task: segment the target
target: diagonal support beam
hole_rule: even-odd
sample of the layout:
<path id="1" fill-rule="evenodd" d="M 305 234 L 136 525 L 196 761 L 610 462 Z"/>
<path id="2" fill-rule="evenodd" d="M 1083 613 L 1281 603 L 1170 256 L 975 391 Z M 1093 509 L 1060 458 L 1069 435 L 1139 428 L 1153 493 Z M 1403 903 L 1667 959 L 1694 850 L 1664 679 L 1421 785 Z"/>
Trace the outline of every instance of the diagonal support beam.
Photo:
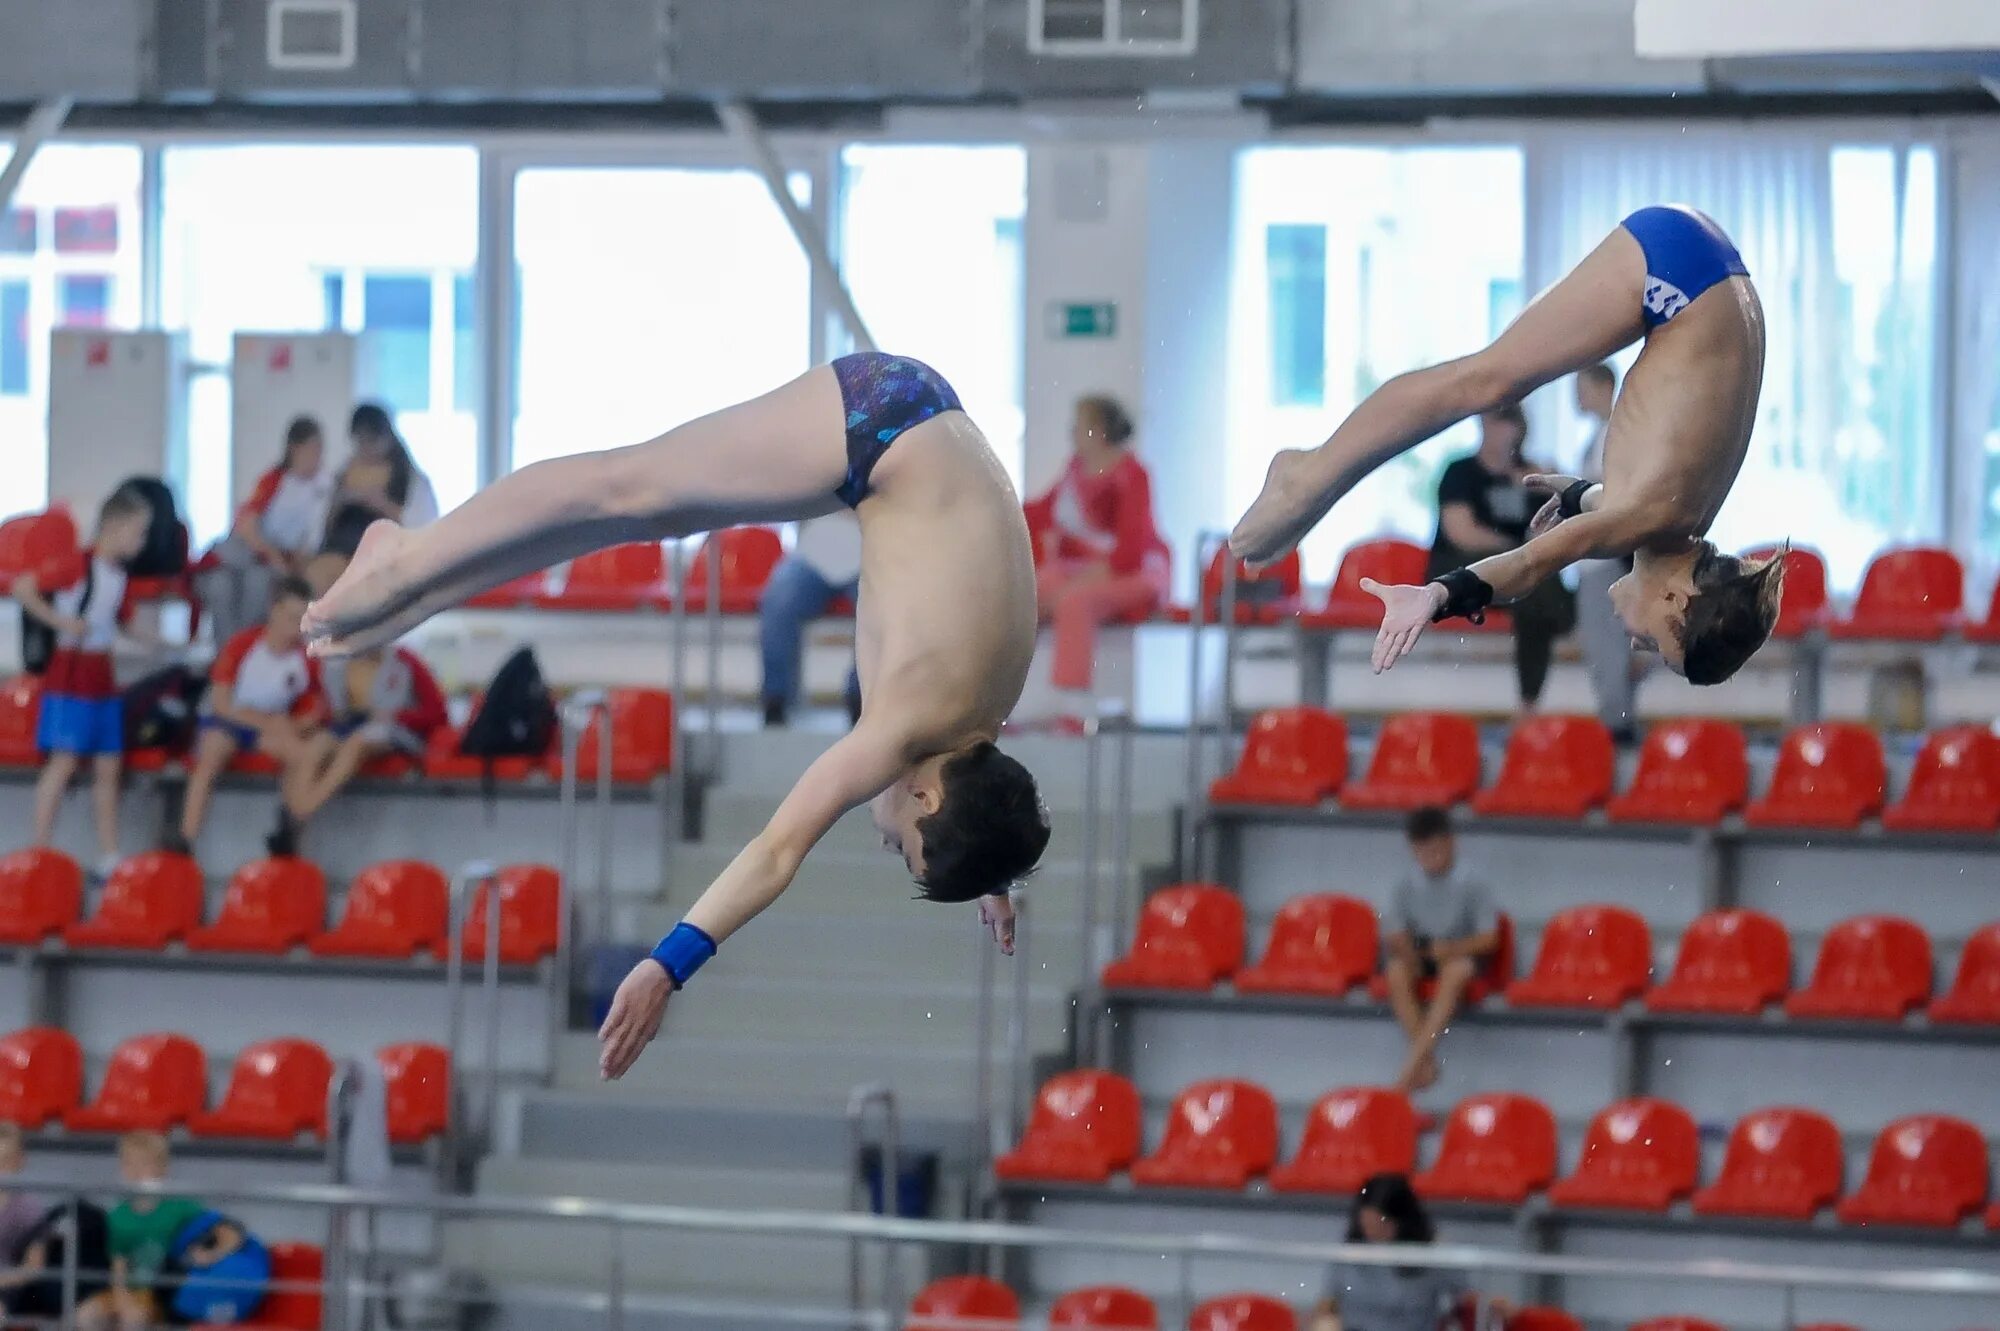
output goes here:
<path id="1" fill-rule="evenodd" d="M 46 141 L 59 133 L 73 105 L 72 98 L 60 97 L 46 100 L 35 105 L 27 116 L 15 141 L 12 156 L 0 171 L 0 214 L 6 211 L 35 156 Z"/>
<path id="2" fill-rule="evenodd" d="M 727 101 L 715 105 L 722 125 L 736 143 L 749 164 L 758 171 L 804 253 L 819 289 L 847 326 L 857 349 L 867 351 L 877 349 L 831 254 L 826 234 L 795 200 L 790 191 L 784 168 L 754 112 L 743 102 Z"/>

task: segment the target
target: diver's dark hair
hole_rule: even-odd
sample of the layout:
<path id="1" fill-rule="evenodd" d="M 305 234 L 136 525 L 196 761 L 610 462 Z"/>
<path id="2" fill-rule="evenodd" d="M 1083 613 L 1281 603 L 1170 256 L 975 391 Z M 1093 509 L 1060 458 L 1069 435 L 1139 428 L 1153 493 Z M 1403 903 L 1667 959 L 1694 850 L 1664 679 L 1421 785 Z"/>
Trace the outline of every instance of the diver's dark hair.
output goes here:
<path id="1" fill-rule="evenodd" d="M 1088 407 L 1096 412 L 1104 440 L 1115 446 L 1122 446 L 1130 441 L 1135 429 L 1131 416 L 1118 400 L 1106 394 L 1095 394 L 1082 397 L 1077 405 Z"/>
<path id="2" fill-rule="evenodd" d="M 272 603 L 287 599 L 295 599 L 310 603 L 313 598 L 312 588 L 303 577 L 293 574 L 278 579 L 272 589 Z"/>
<path id="3" fill-rule="evenodd" d="M 1347 1243 L 1365 1242 L 1358 1213 L 1365 1207 L 1375 1209 L 1391 1222 L 1395 1229 L 1394 1243 L 1431 1243 L 1435 1238 L 1434 1224 L 1407 1177 L 1399 1173 L 1381 1173 L 1368 1178 L 1355 1197 L 1346 1238 Z"/>
<path id="4" fill-rule="evenodd" d="M 1050 839 L 1050 826 L 1033 777 L 1024 766 L 986 740 L 947 759 L 940 772 L 942 795 L 939 809 L 916 822 L 924 857 L 924 873 L 918 882 L 924 898 L 938 902 L 965 902 L 1004 891 L 1034 870 Z"/>
<path id="5" fill-rule="evenodd" d="M 1730 678 L 1767 640 L 1777 620 L 1782 596 L 1788 546 L 1760 563 L 1721 553 L 1711 543 L 1700 541 L 1692 574 L 1695 591 L 1686 609 L 1680 633 L 1685 678 L 1694 685 L 1714 685 Z"/>
<path id="6" fill-rule="evenodd" d="M 1412 811 L 1405 820 L 1405 835 L 1411 843 L 1419 843 L 1450 835 L 1453 831 L 1449 814 L 1444 808 L 1433 806 L 1423 806 Z"/>

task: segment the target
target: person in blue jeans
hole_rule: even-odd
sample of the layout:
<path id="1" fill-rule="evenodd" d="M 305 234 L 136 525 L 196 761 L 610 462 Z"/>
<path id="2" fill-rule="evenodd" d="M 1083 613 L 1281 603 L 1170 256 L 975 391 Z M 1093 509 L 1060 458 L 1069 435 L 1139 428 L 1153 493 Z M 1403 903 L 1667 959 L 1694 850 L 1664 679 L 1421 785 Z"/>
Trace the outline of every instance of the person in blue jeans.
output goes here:
<path id="1" fill-rule="evenodd" d="M 824 614 L 836 598 L 857 596 L 860 566 L 860 530 L 849 514 L 837 513 L 801 523 L 796 547 L 774 569 L 761 598 L 759 614 L 763 678 L 761 693 L 766 728 L 784 726 L 799 697 L 805 625 Z M 860 716 L 860 690 L 857 670 L 850 666 L 844 690 L 850 723 Z"/>

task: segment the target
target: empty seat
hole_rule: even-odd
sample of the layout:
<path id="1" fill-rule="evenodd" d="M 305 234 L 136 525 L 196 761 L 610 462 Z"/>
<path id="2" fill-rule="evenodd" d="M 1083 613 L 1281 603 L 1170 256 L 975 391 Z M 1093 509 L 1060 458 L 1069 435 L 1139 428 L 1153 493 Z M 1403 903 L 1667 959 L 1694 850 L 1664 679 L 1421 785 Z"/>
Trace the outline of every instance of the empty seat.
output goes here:
<path id="1" fill-rule="evenodd" d="M 1473 809 L 1485 815 L 1576 818 L 1605 802 L 1611 794 L 1615 765 L 1612 739 L 1606 727 L 1594 717 L 1549 715 L 1535 715 L 1517 722 L 1510 735 L 1499 775 L 1491 785 L 1473 796 Z"/>
<path id="2" fill-rule="evenodd" d="M 1796 638 L 1815 628 L 1822 626 L 1828 614 L 1827 574 L 1823 557 L 1816 550 L 1792 547 L 1785 550 L 1786 566 L 1779 615 L 1772 633 L 1773 638 Z M 1766 560 L 1780 552 L 1776 547 L 1765 546 L 1746 552 L 1744 558 L 1758 562 Z"/>
<path id="3" fill-rule="evenodd" d="M 1094 1286 L 1072 1291 L 1058 1298 L 1049 1309 L 1048 1326 L 1053 1331 L 1158 1331 L 1160 1324 L 1157 1310 L 1152 1300 L 1136 1290 L 1118 1286 Z"/>
<path id="4" fill-rule="evenodd" d="M 1189 1331 L 1298 1331 L 1298 1321 L 1289 1306 L 1279 1300 L 1258 1294 L 1235 1294 L 1209 1300 L 1198 1305 L 1191 1313 L 1188 1324 Z"/>
<path id="5" fill-rule="evenodd" d="M 1364 983 L 1374 974 L 1379 947 L 1377 916 L 1371 906 L 1359 899 L 1333 894 L 1313 894 L 1289 899 L 1277 912 L 1264 956 L 1253 966 L 1238 973 L 1234 980 L 1238 991 L 1339 996 Z"/>
<path id="6" fill-rule="evenodd" d="M 1278 1115 L 1275 1100 L 1263 1087 L 1247 1081 L 1221 1079 L 1194 1083 L 1179 1094 L 1170 1109 L 1159 1149 L 1132 1164 L 1131 1177 L 1136 1184 L 1147 1186 L 1241 1189 L 1253 1178 L 1267 1173 L 1275 1163 L 1278 1141 Z"/>
<path id="7" fill-rule="evenodd" d="M 162 1131 L 184 1124 L 204 1109 L 207 1089 L 207 1068 L 204 1052 L 184 1035 L 164 1033 L 136 1036 L 117 1046 L 96 1099 L 63 1115 L 64 1126 L 76 1131 L 120 1132 L 138 1130 Z"/>
<path id="8" fill-rule="evenodd" d="M 766 583 L 783 555 L 782 541 L 776 529 L 759 526 L 744 526 L 724 529 L 704 537 L 689 566 L 684 591 L 686 608 L 693 613 L 707 610 L 709 586 L 709 560 L 719 557 L 720 611 L 726 614 L 755 614 Z"/>
<path id="9" fill-rule="evenodd" d="M 486 591 L 468 598 L 464 603 L 466 608 L 481 609 L 511 609 L 529 607 L 548 590 L 548 575 L 544 570 L 512 579 Z"/>
<path id="10" fill-rule="evenodd" d="M 217 919 L 212 925 L 191 930 L 186 941 L 191 950 L 270 954 L 281 954 L 307 942 L 325 927 L 326 887 L 323 871 L 310 861 L 287 857 L 254 861 L 237 871 L 229 883 Z"/>
<path id="11" fill-rule="evenodd" d="M 1978 1212 L 1987 1198 L 1988 1181 L 1987 1147 L 1977 1127 L 1963 1120 L 1940 1115 L 1914 1115 L 1887 1125 L 1875 1141 L 1864 1181 L 1856 1191 L 1837 1205 L 1837 1214 L 1842 1223 L 1949 1227 Z"/>
<path id="12" fill-rule="evenodd" d="M 1385 721 L 1365 776 L 1341 792 L 1342 803 L 1354 808 L 1383 809 L 1411 809 L 1427 805 L 1449 806 L 1471 797 L 1479 783 L 1481 763 L 1478 733 L 1472 719 L 1454 714 L 1422 712 L 1396 715 Z"/>
<path id="13" fill-rule="evenodd" d="M 1660 723 L 1650 729 L 1640 750 L 1636 772 L 1628 789 L 1607 802 L 1607 815 L 1614 821 L 1708 825 L 1742 808 L 1749 795 L 1749 770 L 1745 738 L 1737 726 L 1717 720 L 1689 719 Z"/>
<path id="14" fill-rule="evenodd" d="M 1085 1069 L 1058 1074 L 1043 1085 L 1038 1094 L 1020 1144 L 995 1162 L 995 1171 L 1001 1178 L 1100 1183 L 1129 1166 L 1138 1153 L 1141 1136 L 1141 1108 L 1137 1091 L 1129 1080 L 1113 1072 Z"/>
<path id="15" fill-rule="evenodd" d="M 1690 1317 L 1672 1316 L 1652 1319 L 1632 1325 L 1628 1331 L 1726 1331 L 1722 1327 L 1706 1320 Z"/>
<path id="16" fill-rule="evenodd" d="M 1550 1109 L 1531 1096 L 1505 1092 L 1470 1096 L 1456 1105 L 1446 1123 L 1436 1164 L 1412 1178 L 1419 1193 L 1433 1199 L 1519 1204 L 1531 1193 L 1547 1186 L 1556 1168 L 1556 1124 Z"/>
<path id="17" fill-rule="evenodd" d="M 65 1030 L 42 1027 L 16 1031 L 0 1039 L 0 1121 L 15 1123 L 26 1129 L 37 1129 L 76 1108 L 82 1100 L 83 1058 L 76 1039 Z"/>
<path id="18" fill-rule="evenodd" d="M 1979 622 L 1966 624 L 1963 631 L 1967 640 L 1983 643 L 2000 643 L 2000 581 L 1995 582 L 1984 619 Z"/>
<path id="19" fill-rule="evenodd" d="M 905 1331 L 976 1331 L 983 1324 L 999 1331 L 1017 1326 L 1020 1315 L 1019 1301 L 1011 1289 L 999 1282 L 981 1275 L 956 1275 L 934 1280 L 917 1293 L 911 1302 Z"/>
<path id="20" fill-rule="evenodd" d="M 288 1140 L 305 1131 L 324 1138 L 327 1127 L 327 1100 L 334 1064 L 324 1049 L 311 1041 L 295 1038 L 281 1038 L 259 1042 L 244 1049 L 235 1062 L 221 1105 L 215 1111 L 195 1115 L 188 1126 L 195 1136 Z"/>
<path id="21" fill-rule="evenodd" d="M 1408 1174 L 1414 1167 L 1417 1143 L 1416 1113 L 1406 1095 L 1396 1091 L 1376 1088 L 1354 1088 L 1331 1091 L 1317 1102 L 1308 1115 L 1296 1156 L 1270 1172 L 1271 1188 L 1283 1192 L 1354 1194 L 1368 1178 L 1380 1173 Z"/>
<path id="22" fill-rule="evenodd" d="M 1496 946 L 1486 957 L 1478 973 L 1467 986 L 1462 999 L 1466 1005 L 1482 1002 L 1490 995 L 1504 991 L 1514 977 L 1516 940 L 1513 918 L 1504 911 L 1498 913 L 1496 931 L 1499 937 Z M 1377 976 L 1368 983 L 1370 996 L 1385 1000 L 1390 994 L 1386 976 Z M 1417 994 L 1420 1000 L 1428 1002 L 1436 991 L 1436 978 L 1425 978 L 1418 981 Z"/>
<path id="23" fill-rule="evenodd" d="M 418 861 L 389 861 L 366 868 L 349 887 L 342 916 L 336 927 L 307 944 L 313 955 L 335 957 L 409 957 L 425 949 L 442 955 L 447 934 L 449 885 L 441 870 Z"/>
<path id="24" fill-rule="evenodd" d="M 1903 798 L 1883 811 L 1883 826 L 1892 830 L 1990 832 L 2000 829 L 2000 736 L 1984 727 L 1960 726 L 1943 729 L 1928 736 L 1913 765 L 1909 784 Z"/>
<path id="25" fill-rule="evenodd" d="M 322 1251 L 315 1245 L 293 1241 L 270 1244 L 271 1270 L 269 1291 L 258 1307 L 253 1321 L 247 1325 L 257 1331 L 320 1331 L 323 1325 L 324 1263 Z"/>
<path id="26" fill-rule="evenodd" d="M 1302 564 L 1296 549 L 1280 557 L 1276 563 L 1252 575 L 1238 560 L 1235 621 L 1241 625 L 1274 624 L 1299 610 L 1302 585 Z M 1228 549 L 1224 547 L 1215 550 L 1202 577 L 1203 623 L 1219 623 Z M 1194 615 L 1187 606 L 1175 606 L 1165 612 L 1169 621 L 1191 623 Z"/>
<path id="27" fill-rule="evenodd" d="M 2000 920 L 1980 928 L 1966 943 L 1950 990 L 1930 1006 L 1929 1015 L 1934 1022 L 2000 1024 Z"/>
<path id="28" fill-rule="evenodd" d="M 1713 1184 L 1695 1193 L 1692 1207 L 1698 1214 L 1754 1217 L 1807 1221 L 1839 1195 L 1845 1171 L 1844 1147 L 1839 1130 L 1829 1118 L 1810 1109 L 1779 1107 L 1755 1111 L 1743 1117 L 1732 1131 L 1721 1168 Z"/>
<path id="29" fill-rule="evenodd" d="M 22 675 L 0 684 L 0 766 L 39 766 L 41 757 L 36 740 L 40 701 L 40 681 L 32 676 Z"/>
<path id="30" fill-rule="evenodd" d="M 1873 731 L 1857 723 L 1825 722 L 1796 728 L 1786 734 L 1780 748 L 1772 781 L 1764 797 L 1753 802 L 1745 812 L 1746 822 L 1759 826 L 1850 828 L 1881 810 L 1886 790 L 1887 772 L 1880 741 Z"/>
<path id="31" fill-rule="evenodd" d="M 1934 973 L 1929 937 L 1913 921 L 1891 916 L 1863 916 L 1839 922 L 1824 937 L 1809 985 L 1786 1000 L 1785 1009 L 1793 1017 L 1826 1019 L 1897 1020 L 1929 1000 Z"/>
<path id="32" fill-rule="evenodd" d="M 1383 538 L 1360 543 L 1346 550 L 1322 608 L 1302 613 L 1301 622 L 1315 628 L 1373 630 L 1379 626 L 1383 612 L 1381 600 L 1361 587 L 1362 580 L 1370 578 L 1385 585 L 1419 585 L 1425 582 L 1429 556 L 1426 548 L 1397 538 Z"/>
<path id="33" fill-rule="evenodd" d="M 1830 623 L 1829 631 L 1834 637 L 1935 640 L 1960 621 L 1963 604 L 1965 572 L 1957 556 L 1946 549 L 1920 547 L 1880 553 L 1869 565 L 1850 615 Z"/>
<path id="34" fill-rule="evenodd" d="M 1115 988 L 1207 989 L 1234 974 L 1242 962 L 1245 945 L 1245 921 L 1242 901 L 1233 893 L 1215 884 L 1189 883 L 1167 887 L 1151 894 L 1141 912 L 1132 951 L 1103 968 L 1102 983 Z"/>
<path id="35" fill-rule="evenodd" d="M 1556 1308 L 1532 1306 L 1515 1309 L 1505 1320 L 1504 1331 L 1584 1331 L 1583 1324 L 1571 1314 Z"/>
<path id="36" fill-rule="evenodd" d="M 1754 1015 L 1783 997 L 1790 987 L 1792 958 L 1789 935 L 1779 920 L 1757 911 L 1734 909 L 1712 912 L 1697 918 L 1683 936 L 1674 967 L 1668 979 L 1645 996 L 1646 1006 L 1654 1011 Z"/>
<path id="37" fill-rule="evenodd" d="M 201 870 L 191 857 L 167 852 L 146 852 L 129 857 L 116 866 L 105 883 L 96 911 L 91 917 L 63 929 L 63 938 L 72 946 L 159 949 L 172 940 L 182 938 L 200 926 L 205 892 Z"/>
<path id="38" fill-rule="evenodd" d="M 81 908 L 83 873 L 76 861 L 54 849 L 35 847 L 14 852 L 0 858 L 0 944 L 36 945 L 75 922 Z"/>
<path id="39" fill-rule="evenodd" d="M 555 953 L 559 938 L 562 896 L 560 874 L 547 865 L 510 865 L 500 870 L 493 883 L 480 883 L 460 935 L 463 955 L 467 961 L 484 961 L 488 926 L 487 912 L 496 882 L 499 894 L 499 959 L 506 964 L 531 964 Z"/>
<path id="40" fill-rule="evenodd" d="M 1695 1188 L 1700 1160 L 1697 1124 L 1682 1106 L 1654 1097 L 1636 1097 L 1613 1103 L 1595 1117 L 1587 1131 L 1581 1158 L 1575 1172 L 1549 1189 L 1550 1201 L 1563 1206 L 1614 1208 L 1661 1212 Z"/>
<path id="41" fill-rule="evenodd" d="M 1261 711 L 1251 725 L 1235 769 L 1211 783 L 1210 797 L 1215 803 L 1313 806 L 1336 795 L 1347 777 L 1347 731 L 1343 719 L 1314 707 L 1288 707 Z"/>
<path id="42" fill-rule="evenodd" d="M 663 548 L 656 542 L 630 542 L 591 552 L 573 560 L 561 588 L 537 593 L 534 604 L 553 609 L 596 611 L 626 611 L 664 608 L 670 599 Z"/>
<path id="43" fill-rule="evenodd" d="M 449 1058 L 442 1046 L 413 1042 L 387 1046 L 377 1051 L 377 1060 L 385 1079 L 388 1131 L 391 1142 L 400 1144 L 418 1143 L 443 1133 L 449 1124 L 451 1087 Z"/>
<path id="44" fill-rule="evenodd" d="M 613 781 L 633 783 L 646 782 L 670 770 L 675 730 L 672 695 L 665 690 L 634 687 L 609 689 L 607 699 L 612 737 L 611 764 Z M 598 778 L 600 729 L 595 723 L 584 730 L 578 744 L 578 780 L 586 786 Z M 551 773 L 559 777 L 564 766 L 560 745 L 548 760 Z"/>
<path id="45" fill-rule="evenodd" d="M 459 751 L 465 732 L 465 727 L 444 726 L 433 732 L 427 743 L 422 769 L 427 777 L 437 780 L 485 780 L 489 773 L 495 781 L 522 781 L 535 774 L 548 758 L 504 757 L 490 761 L 465 755 Z M 474 701 L 475 715 L 479 703 Z"/>
<path id="46" fill-rule="evenodd" d="M 1567 1007 L 1601 1009 L 1616 1008 L 1645 991 L 1651 973 L 1652 947 L 1650 931 L 1644 919 L 1631 910 L 1614 906 L 1586 906 L 1563 911 L 1551 920 L 1544 931 L 1532 973 L 1506 987 L 1507 1002 L 1516 1007 Z"/>
<path id="47" fill-rule="evenodd" d="M 80 548 L 79 535 L 72 515 L 65 506 L 59 504 L 43 512 L 17 515 L 0 523 L 0 589 L 8 588 L 22 573 L 35 571 L 51 560 L 71 555 Z"/>

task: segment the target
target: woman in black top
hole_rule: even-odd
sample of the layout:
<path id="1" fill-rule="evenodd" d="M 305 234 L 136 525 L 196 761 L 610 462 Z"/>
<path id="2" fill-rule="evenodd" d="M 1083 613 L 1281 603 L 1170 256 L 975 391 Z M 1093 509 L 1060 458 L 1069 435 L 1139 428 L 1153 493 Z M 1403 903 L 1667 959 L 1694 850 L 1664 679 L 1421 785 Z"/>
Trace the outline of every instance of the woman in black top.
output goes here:
<path id="1" fill-rule="evenodd" d="M 416 465 L 384 406 L 365 402 L 354 409 L 349 427 L 354 453 L 337 478 L 337 488 L 328 513 L 322 550 L 351 558 L 369 524 L 387 518 L 408 527 L 424 525 L 438 517 L 438 504 L 429 480 Z"/>
<path id="2" fill-rule="evenodd" d="M 1523 478 L 1538 471 L 1523 458 L 1528 424 L 1519 405 L 1510 404 L 1480 415 L 1481 439 L 1478 451 L 1447 465 L 1438 487 L 1439 521 L 1426 576 L 1431 578 L 1525 543 L 1528 525 L 1542 499 L 1525 488 Z M 1558 578 L 1551 577 L 1509 607 L 1514 625 L 1516 670 L 1523 710 L 1533 710 L 1539 701 L 1552 659 L 1555 640 L 1575 627 L 1574 599 Z"/>

